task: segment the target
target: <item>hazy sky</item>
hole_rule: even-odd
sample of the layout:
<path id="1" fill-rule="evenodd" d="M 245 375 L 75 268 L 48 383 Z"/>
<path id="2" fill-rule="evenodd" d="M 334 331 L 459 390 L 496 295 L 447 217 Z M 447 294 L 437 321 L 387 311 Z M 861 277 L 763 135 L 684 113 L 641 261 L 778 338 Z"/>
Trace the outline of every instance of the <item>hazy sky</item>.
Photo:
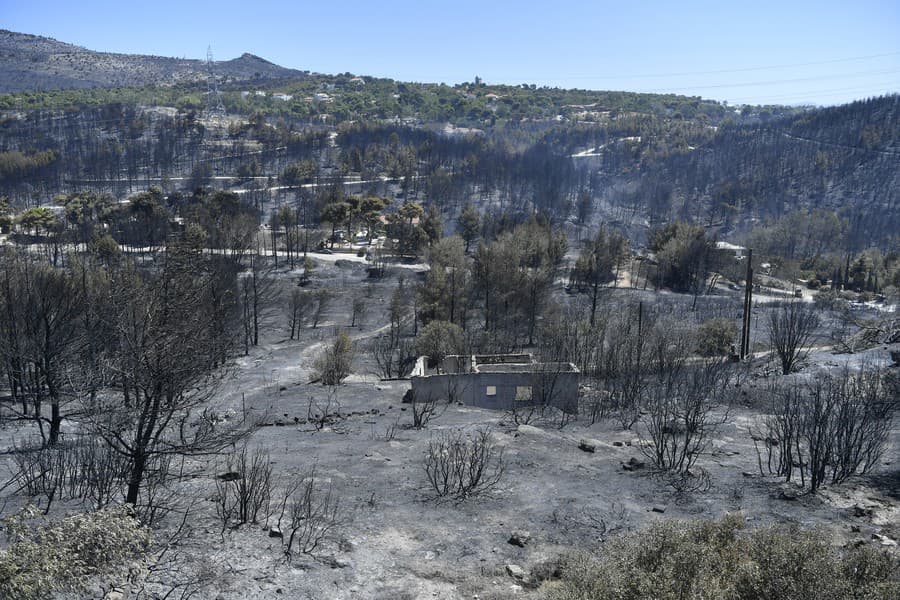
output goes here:
<path id="1" fill-rule="evenodd" d="M 325 0 L 196 2 L 192 1 L 0 0 L 0 28 L 47 36 L 95 50 L 203 58 L 210 44 L 216 59 L 230 59 L 246 51 L 288 67 L 327 73 L 348 72 L 414 81 L 457 83 L 480 77 L 487 83 L 532 83 L 551 86 L 680 93 L 740 103 L 837 103 L 900 90 L 900 0 L 738 1 L 589 1 L 501 2 L 458 0 L 449 2 Z"/>

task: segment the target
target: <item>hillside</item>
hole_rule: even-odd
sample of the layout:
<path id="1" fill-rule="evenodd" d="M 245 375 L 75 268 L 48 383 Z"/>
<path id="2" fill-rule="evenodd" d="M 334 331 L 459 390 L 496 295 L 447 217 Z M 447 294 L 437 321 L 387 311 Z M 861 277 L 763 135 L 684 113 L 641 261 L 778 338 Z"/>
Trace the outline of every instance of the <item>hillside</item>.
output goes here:
<path id="1" fill-rule="evenodd" d="M 97 52 L 45 37 L 0 30 L 0 93 L 41 90 L 122 87 L 152 85 L 173 85 L 206 79 L 206 64 L 204 60 L 181 59 L 165 57 Z M 225 81 L 251 80 L 267 80 L 304 77 L 304 72 L 281 67 L 254 55 L 246 53 L 236 59 L 215 62 L 215 73 Z"/>

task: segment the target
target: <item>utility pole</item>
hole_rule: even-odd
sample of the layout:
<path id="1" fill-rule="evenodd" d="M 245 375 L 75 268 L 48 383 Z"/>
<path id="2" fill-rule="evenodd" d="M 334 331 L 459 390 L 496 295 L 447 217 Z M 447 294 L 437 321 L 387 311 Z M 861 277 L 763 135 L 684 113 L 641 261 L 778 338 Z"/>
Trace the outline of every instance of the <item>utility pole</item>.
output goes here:
<path id="1" fill-rule="evenodd" d="M 753 282 L 752 255 L 752 249 L 749 249 L 747 259 L 747 269 L 745 287 L 745 294 L 742 319 L 742 330 L 741 334 L 740 359 L 743 360 L 749 356 L 750 342 L 750 321 L 752 301 L 752 286 Z"/>
<path id="2" fill-rule="evenodd" d="M 213 56 L 211 46 L 208 46 L 207 55 L 207 82 L 208 86 L 207 97 L 207 117 L 212 118 L 222 118 L 226 116 L 226 112 L 218 89 L 217 82 L 213 67 Z"/>

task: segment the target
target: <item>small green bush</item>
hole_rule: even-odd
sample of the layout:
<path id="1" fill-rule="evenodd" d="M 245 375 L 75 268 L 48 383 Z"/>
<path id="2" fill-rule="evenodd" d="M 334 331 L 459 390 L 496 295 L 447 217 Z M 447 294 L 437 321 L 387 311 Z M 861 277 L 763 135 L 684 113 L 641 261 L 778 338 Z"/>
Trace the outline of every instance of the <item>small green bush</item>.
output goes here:
<path id="1" fill-rule="evenodd" d="M 756 600 L 761 598 L 801 600 L 886 600 L 900 597 L 900 562 L 893 556 L 870 547 L 857 548 L 841 553 L 829 544 L 829 538 L 820 531 L 795 528 L 771 527 L 743 533 L 743 518 L 731 514 L 718 521 L 660 521 L 643 530 L 609 541 L 600 557 L 579 555 L 569 560 L 561 581 L 547 585 L 547 600 L 670 600 L 701 599 Z"/>
<path id="2" fill-rule="evenodd" d="M 702 356 L 720 356 L 728 354 L 732 345 L 734 344 L 737 333 L 736 325 L 732 321 L 722 318 L 715 318 L 706 321 L 699 326 L 696 335 L 696 352 Z"/>
<path id="3" fill-rule="evenodd" d="M 41 600 L 52 597 L 57 592 L 81 592 L 92 578 L 108 575 L 143 556 L 150 542 L 150 532 L 131 515 L 126 507 L 109 508 L 90 513 L 74 514 L 55 522 L 40 524 L 34 522 L 38 512 L 31 506 L 22 511 L 5 519 L 3 523 L 10 546 L 0 553 L 0 597 L 21 600 Z"/>

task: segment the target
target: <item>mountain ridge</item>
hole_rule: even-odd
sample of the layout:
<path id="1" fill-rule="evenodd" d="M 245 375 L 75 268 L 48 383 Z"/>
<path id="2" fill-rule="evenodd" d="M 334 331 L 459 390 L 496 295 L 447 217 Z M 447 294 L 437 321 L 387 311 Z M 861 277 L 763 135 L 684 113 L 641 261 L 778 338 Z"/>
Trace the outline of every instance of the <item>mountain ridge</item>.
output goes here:
<path id="1" fill-rule="evenodd" d="M 47 37 L 0 29 L 0 94 L 26 91 L 122 87 L 150 85 L 173 85 L 205 80 L 207 76 L 207 64 L 205 60 L 134 54 L 100 52 Z M 245 52 L 240 57 L 224 61 L 214 61 L 215 74 L 224 81 L 258 81 L 305 77 L 305 72 L 280 66 L 264 58 Z"/>

